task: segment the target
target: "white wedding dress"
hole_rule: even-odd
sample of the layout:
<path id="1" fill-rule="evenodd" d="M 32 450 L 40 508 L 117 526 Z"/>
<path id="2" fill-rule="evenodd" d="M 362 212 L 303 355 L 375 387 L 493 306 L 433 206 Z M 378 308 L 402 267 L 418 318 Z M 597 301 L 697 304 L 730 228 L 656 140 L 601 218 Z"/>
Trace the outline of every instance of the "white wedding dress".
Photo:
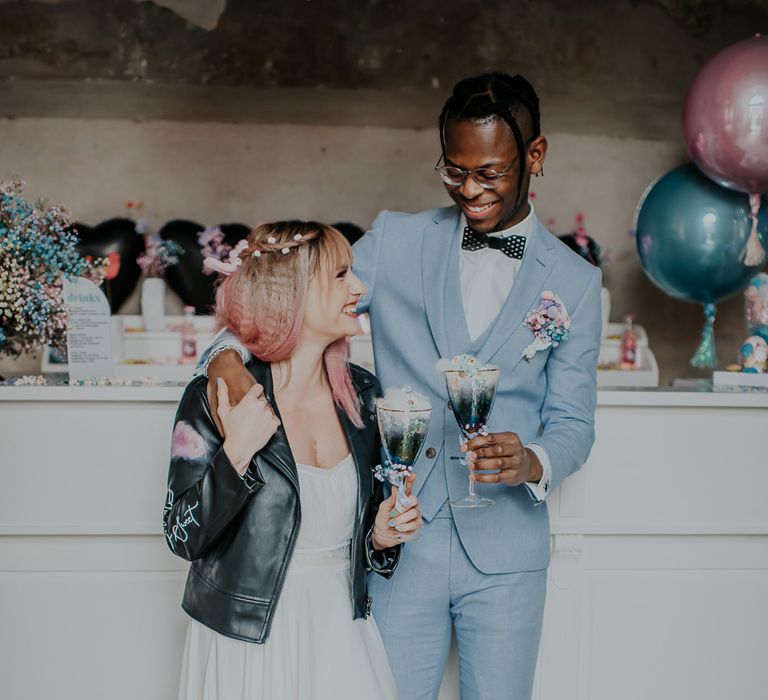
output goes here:
<path id="1" fill-rule="evenodd" d="M 274 616 L 270 636 L 263 645 L 226 637 L 191 619 L 189 625 L 182 667 L 179 700 L 391 700 L 397 698 L 396 687 L 379 633 L 373 618 L 353 620 L 349 552 L 355 517 L 357 492 L 357 472 L 352 456 L 348 456 L 331 470 L 297 464 L 300 485 L 302 521 L 294 552 Z"/>

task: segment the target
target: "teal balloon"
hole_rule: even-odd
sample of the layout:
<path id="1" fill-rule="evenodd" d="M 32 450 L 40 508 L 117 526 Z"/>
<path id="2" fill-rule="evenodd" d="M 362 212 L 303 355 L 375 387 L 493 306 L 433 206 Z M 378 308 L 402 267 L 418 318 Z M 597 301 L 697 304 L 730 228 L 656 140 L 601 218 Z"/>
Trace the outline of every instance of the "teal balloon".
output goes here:
<path id="1" fill-rule="evenodd" d="M 650 279 L 666 293 L 678 299 L 709 304 L 717 302 L 741 289 L 762 266 L 749 267 L 743 264 L 752 227 L 748 194 L 721 187 L 705 176 L 692 163 L 674 169 L 653 182 L 643 196 L 635 215 L 636 244 L 642 267 Z M 768 204 L 763 196 L 758 217 L 758 234 L 764 246 L 768 241 Z"/>

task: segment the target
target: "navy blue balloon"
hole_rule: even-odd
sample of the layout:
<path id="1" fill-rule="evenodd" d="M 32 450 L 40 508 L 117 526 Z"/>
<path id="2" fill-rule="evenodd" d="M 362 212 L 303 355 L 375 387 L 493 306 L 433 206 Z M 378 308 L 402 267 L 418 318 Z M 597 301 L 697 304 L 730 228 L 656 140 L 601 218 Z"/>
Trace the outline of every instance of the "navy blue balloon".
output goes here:
<path id="1" fill-rule="evenodd" d="M 653 183 L 642 197 L 635 216 L 636 243 L 642 266 L 649 278 L 667 294 L 682 300 L 712 304 L 738 291 L 763 266 L 749 267 L 743 263 L 752 225 L 748 195 L 722 187 L 705 176 L 692 163 L 672 170 Z M 763 197 L 758 223 L 758 234 L 765 245 L 768 241 L 768 205 Z"/>

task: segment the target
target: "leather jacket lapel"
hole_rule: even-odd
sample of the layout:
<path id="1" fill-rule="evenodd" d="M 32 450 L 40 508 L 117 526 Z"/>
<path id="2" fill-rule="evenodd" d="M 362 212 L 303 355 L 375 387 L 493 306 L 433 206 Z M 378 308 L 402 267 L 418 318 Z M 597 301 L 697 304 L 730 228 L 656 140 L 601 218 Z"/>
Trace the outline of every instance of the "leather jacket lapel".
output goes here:
<path id="1" fill-rule="evenodd" d="M 299 490 L 298 471 L 288 443 L 282 421 L 276 432 L 262 450 L 259 451 L 258 456 L 265 459 L 285 475 L 298 491 Z M 281 418 L 274 394 L 274 388 L 270 364 L 252 360 L 247 367 L 256 380 L 263 386 L 265 398 L 280 419 Z"/>
<path id="2" fill-rule="evenodd" d="M 367 432 L 365 407 L 363 408 L 362 417 L 364 424 L 362 429 L 355 427 L 351 422 L 345 411 L 337 407 L 337 412 L 345 434 L 347 442 L 358 472 L 358 509 L 366 500 L 373 488 L 372 460 L 376 458 L 372 456 L 370 446 L 373 442 Z"/>

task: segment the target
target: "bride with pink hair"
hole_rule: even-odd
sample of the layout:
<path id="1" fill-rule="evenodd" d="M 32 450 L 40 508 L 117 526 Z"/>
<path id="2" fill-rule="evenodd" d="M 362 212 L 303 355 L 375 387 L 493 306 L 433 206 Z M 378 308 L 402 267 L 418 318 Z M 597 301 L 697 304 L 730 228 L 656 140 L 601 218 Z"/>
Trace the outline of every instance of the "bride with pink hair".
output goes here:
<path id="1" fill-rule="evenodd" d="M 418 501 L 412 494 L 407 511 L 395 510 L 396 489 L 387 499 L 371 473 L 380 453 L 374 402 L 381 391 L 374 375 L 347 362 L 347 337 L 360 332 L 354 309 L 365 289 L 351 271 L 352 251 L 344 237 L 332 227 L 314 222 L 288 221 L 259 226 L 235 248 L 229 260 L 210 265 L 227 275 L 217 291 L 216 317 L 254 356 L 247 365 L 255 384 L 236 406 L 230 405 L 228 388 L 221 379 L 217 384 L 218 410 L 211 412 L 206 376 L 195 377 L 185 389 L 174 423 L 167 495 L 163 520 L 168 546 L 191 564 L 181 605 L 190 618 L 183 660 L 179 697 L 186 700 L 343 698 L 390 699 L 398 696 L 379 633 L 371 614 L 366 575 L 371 571 L 390 578 L 398 563 L 402 538 L 414 534 L 422 525 Z M 409 494 L 413 477 L 404 486 Z"/>

